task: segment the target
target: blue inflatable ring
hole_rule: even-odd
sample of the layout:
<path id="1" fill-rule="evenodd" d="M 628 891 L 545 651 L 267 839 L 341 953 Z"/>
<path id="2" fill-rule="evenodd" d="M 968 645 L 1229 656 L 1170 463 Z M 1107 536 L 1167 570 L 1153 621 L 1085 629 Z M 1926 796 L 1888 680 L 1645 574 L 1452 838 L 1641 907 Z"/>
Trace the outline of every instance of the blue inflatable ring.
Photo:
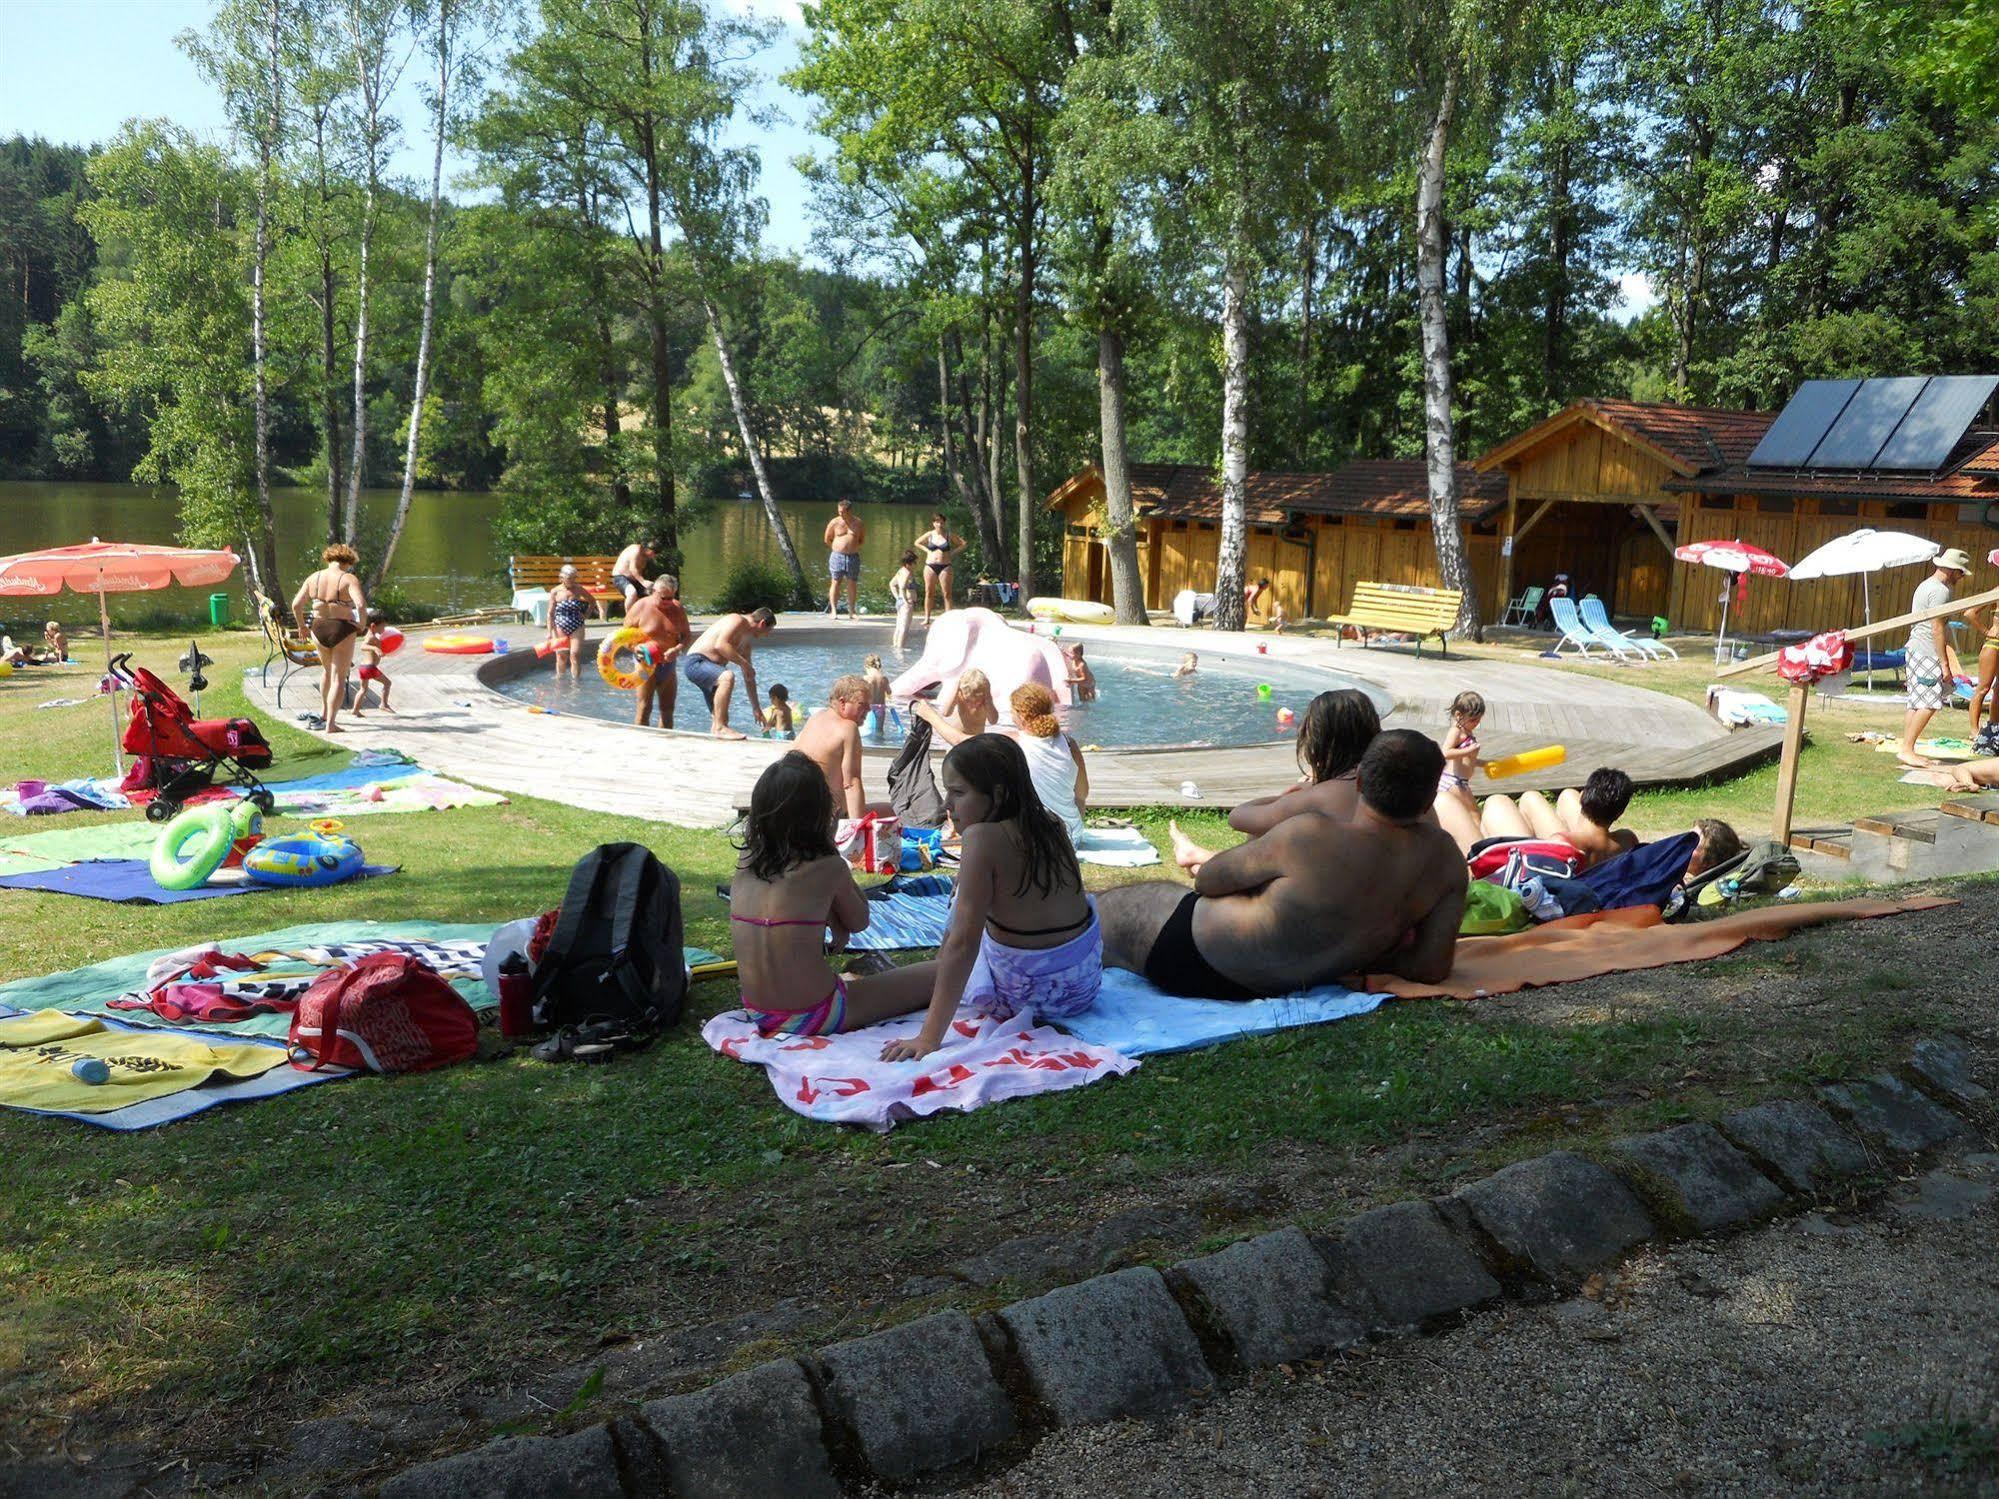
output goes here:
<path id="1" fill-rule="evenodd" d="M 273 886 L 312 887 L 339 883 L 360 873 L 364 857 L 358 845 L 344 837 L 327 837 L 315 834 L 301 834 L 263 840 L 247 853 L 242 864 L 248 877 L 257 882 Z"/>
<path id="2" fill-rule="evenodd" d="M 185 810 L 163 827 L 150 854 L 149 869 L 156 884 L 169 891 L 193 890 L 205 883 L 227 858 L 236 837 L 232 819 L 233 805 L 223 802 L 212 802 Z"/>

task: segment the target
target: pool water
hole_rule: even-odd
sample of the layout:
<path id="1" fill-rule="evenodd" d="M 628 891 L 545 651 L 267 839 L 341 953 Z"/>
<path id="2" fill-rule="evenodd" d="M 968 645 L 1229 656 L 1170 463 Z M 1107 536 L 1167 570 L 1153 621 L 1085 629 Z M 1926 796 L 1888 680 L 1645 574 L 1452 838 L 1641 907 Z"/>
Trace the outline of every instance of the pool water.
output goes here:
<path id="1" fill-rule="evenodd" d="M 1295 738 L 1296 723 L 1278 724 L 1280 708 L 1300 717 L 1317 692 L 1353 686 L 1369 693 L 1384 716 L 1393 704 L 1379 688 L 1341 674 L 1253 657 L 1230 657 L 1203 651 L 1197 673 L 1183 679 L 1172 676 L 1183 652 L 1091 643 L 1086 656 L 1098 682 L 1099 699 L 1061 710 L 1067 729 L 1083 746 L 1246 745 Z M 860 673 L 863 656 L 878 649 L 891 680 L 919 657 L 915 649 L 897 659 L 872 632 L 856 629 L 852 640 L 809 638 L 786 643 L 780 631 L 755 649 L 759 688 L 782 682 L 789 690 L 797 723 L 823 703 L 833 679 L 848 672 Z M 631 694 L 612 689 L 590 668 L 579 681 L 555 678 L 550 667 L 540 667 L 496 686 L 507 697 L 543 708 L 629 723 L 634 709 Z M 681 680 L 674 727 L 690 730 L 706 728 L 706 713 L 698 689 Z M 863 725 L 864 743 L 894 745 L 904 737 L 895 720 L 877 735 L 871 721 Z M 732 722 L 746 733 L 753 727 L 739 682 L 732 704 Z"/>

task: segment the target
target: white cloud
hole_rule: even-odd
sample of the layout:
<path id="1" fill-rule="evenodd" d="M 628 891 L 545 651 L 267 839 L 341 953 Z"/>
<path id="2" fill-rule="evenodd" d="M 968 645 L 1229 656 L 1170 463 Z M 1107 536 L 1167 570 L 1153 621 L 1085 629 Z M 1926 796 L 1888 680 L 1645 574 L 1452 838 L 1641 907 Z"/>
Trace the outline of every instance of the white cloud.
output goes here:
<path id="1" fill-rule="evenodd" d="M 1650 277 L 1640 271 L 1619 276 L 1619 295 L 1611 314 L 1625 322 L 1633 321 L 1642 315 L 1659 300 Z"/>

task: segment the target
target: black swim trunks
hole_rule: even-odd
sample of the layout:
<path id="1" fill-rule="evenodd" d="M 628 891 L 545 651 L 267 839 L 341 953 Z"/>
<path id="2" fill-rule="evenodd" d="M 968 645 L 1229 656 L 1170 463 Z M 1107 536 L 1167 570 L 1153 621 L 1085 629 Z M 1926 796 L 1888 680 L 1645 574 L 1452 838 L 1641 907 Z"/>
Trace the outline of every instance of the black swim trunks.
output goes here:
<path id="1" fill-rule="evenodd" d="M 1191 890 L 1182 898 L 1161 929 L 1145 961 L 1144 976 L 1164 993 L 1177 996 L 1239 1001 L 1260 998 L 1258 994 L 1217 971 L 1200 952 L 1193 937 L 1193 914 L 1200 896 Z"/>
<path id="2" fill-rule="evenodd" d="M 354 621 L 329 615 L 317 615 L 311 620 L 310 633 L 320 649 L 332 650 L 351 637 L 360 634 L 360 628 Z"/>

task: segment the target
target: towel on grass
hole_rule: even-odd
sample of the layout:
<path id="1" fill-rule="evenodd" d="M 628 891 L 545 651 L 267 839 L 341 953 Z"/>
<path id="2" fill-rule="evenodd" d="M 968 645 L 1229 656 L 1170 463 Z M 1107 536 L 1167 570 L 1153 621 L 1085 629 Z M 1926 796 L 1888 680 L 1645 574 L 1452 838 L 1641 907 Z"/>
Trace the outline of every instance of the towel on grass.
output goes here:
<path id="1" fill-rule="evenodd" d="M 279 815 L 320 817 L 449 810 L 462 807 L 504 805 L 508 798 L 426 770 L 386 775 L 378 771 L 363 769 L 345 771 L 297 783 L 269 785 Z"/>
<path id="2" fill-rule="evenodd" d="M 64 828 L 21 836 L 0 833 L 0 876 L 60 868 L 89 860 L 148 858 L 159 837 L 160 828 L 141 819 L 82 827 Z"/>
<path id="3" fill-rule="evenodd" d="M 99 859 L 51 869 L 0 875 L 0 889 L 33 890 L 129 904 L 164 905 L 268 891 L 280 888 L 245 878 L 221 884 L 207 884 L 187 890 L 166 890 L 152 878 L 149 861 L 142 859 Z M 354 880 L 395 873 L 400 866 L 364 865 Z"/>
<path id="4" fill-rule="evenodd" d="M 196 1088 L 214 1078 L 244 1081 L 285 1063 L 284 1050 L 251 1042 L 216 1042 L 176 1033 L 127 1031 L 111 1028 L 98 1019 L 47 1012 L 0 1020 L 0 1106 L 81 1114 L 101 1114 Z M 103 1061 L 110 1071 L 107 1082 L 92 1085 L 73 1074 L 73 1065 L 90 1060 Z"/>
<path id="5" fill-rule="evenodd" d="M 1460 940 L 1451 973 L 1439 984 L 1424 984 L 1380 975 L 1371 980 L 1396 997 L 1439 997 L 1472 998 L 1717 957 L 1755 940 L 1775 940 L 1804 927 L 1833 921 L 1871 918 L 1954 905 L 1953 899 L 1913 897 L 1899 901 L 1864 899 L 1751 909 L 1700 923 L 1666 925 L 1656 907 L 1636 907 L 1569 918 L 1514 935 Z"/>
<path id="6" fill-rule="evenodd" d="M 917 1062 L 886 1063 L 879 1056 L 887 1041 L 914 1037 L 921 1029 L 922 1015 L 914 1014 L 831 1037 L 762 1037 L 740 1010 L 715 1016 L 702 1028 L 703 1039 L 721 1055 L 763 1067 L 780 1101 L 799 1114 L 822 1122 L 856 1124 L 876 1131 L 945 1110 L 967 1111 L 1004 1099 L 1063 1091 L 1134 1070 L 1140 1063 L 1131 1057 L 1063 1035 L 1049 1027 L 983 1017 L 968 1009 L 955 1019 L 942 1048 Z"/>
<path id="7" fill-rule="evenodd" d="M 931 874 L 911 878 L 898 876 L 865 894 L 870 910 L 870 927 L 848 938 L 849 951 L 895 951 L 937 947 L 942 943 L 948 924 L 954 881 L 946 876 Z"/>
<path id="8" fill-rule="evenodd" d="M 1252 1035 L 1330 1022 L 1370 1013 L 1391 996 L 1386 993 L 1363 993 L 1333 983 L 1275 998 L 1246 1001 L 1223 1001 L 1169 996 L 1140 975 L 1106 967 L 1096 1002 L 1082 1013 L 1060 1021 L 1062 1028 L 1079 1039 L 1131 1057 L 1191 1050 Z"/>
<path id="9" fill-rule="evenodd" d="M 1078 857 L 1082 862 L 1109 867 L 1141 867 L 1162 863 L 1159 854 L 1145 834 L 1134 827 L 1086 826 L 1083 838 L 1075 846 Z"/>

